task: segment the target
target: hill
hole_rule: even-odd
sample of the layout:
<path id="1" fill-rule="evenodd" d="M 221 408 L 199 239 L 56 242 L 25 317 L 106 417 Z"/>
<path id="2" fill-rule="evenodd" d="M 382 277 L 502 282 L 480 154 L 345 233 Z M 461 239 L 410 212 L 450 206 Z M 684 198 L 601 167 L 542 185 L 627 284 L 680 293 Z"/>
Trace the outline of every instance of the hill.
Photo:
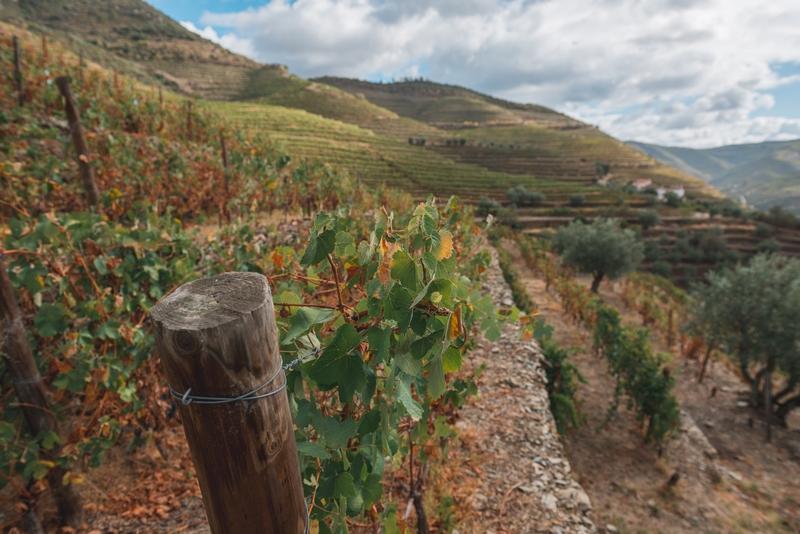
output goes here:
<path id="1" fill-rule="evenodd" d="M 516 173 L 546 174 L 552 172 L 567 177 L 594 177 L 596 163 L 609 165 L 613 183 L 623 184 L 642 178 L 648 178 L 663 185 L 683 185 L 691 195 L 702 197 L 717 197 L 718 193 L 701 181 L 686 173 L 647 157 L 594 127 L 542 106 L 510 102 L 460 87 L 419 80 L 410 80 L 386 84 L 331 77 L 316 79 L 397 113 L 401 117 L 416 120 L 445 131 L 445 135 L 426 140 L 434 150 L 460 161 L 479 161 L 494 170 Z M 452 137 L 465 138 L 467 143 L 446 143 Z"/>
<path id="2" fill-rule="evenodd" d="M 181 93 L 219 101 L 239 101 L 304 110 L 329 119 L 354 124 L 378 134 L 406 142 L 409 138 L 426 139 L 424 146 L 433 153 L 422 160 L 450 160 L 447 166 L 471 174 L 461 163 L 503 175 L 492 181 L 502 199 L 504 187 L 521 181 L 504 175 L 520 175 L 589 185 L 595 180 L 595 163 L 609 164 L 613 182 L 622 184 L 641 177 L 649 177 L 664 185 L 683 184 L 692 196 L 715 197 L 716 192 L 701 181 L 647 157 L 593 127 L 542 106 L 510 102 L 460 87 L 421 81 L 380 84 L 337 78 L 306 80 L 290 74 L 285 66 L 260 64 L 230 52 L 194 34 L 141 0 L 120 0 L 112 3 L 95 0 L 18 0 L 7 13 L 10 21 L 52 36 L 101 65 L 135 76 L 146 83 L 159 83 Z M 415 176 L 408 185 L 424 185 L 425 176 Z M 290 135 L 316 137 L 319 131 L 294 132 Z M 462 144 L 447 143 L 454 136 L 469 141 Z M 522 182 L 535 183 L 530 177 Z"/>
<path id="3" fill-rule="evenodd" d="M 121 0 L 111 3 L 94 0 L 17 0 L 6 13 L 15 24 L 59 42 L 94 63 L 131 76 L 151 86 L 159 84 L 177 93 L 194 97 L 244 131 L 261 133 L 291 151 L 294 165 L 311 169 L 320 164 L 347 171 L 352 178 L 376 190 L 384 185 L 410 193 L 418 201 L 432 194 L 444 199 L 454 194 L 475 205 L 485 197 L 505 207 L 495 213 L 508 223 L 536 232 L 565 225 L 575 218 L 614 217 L 630 225 L 639 225 L 643 210 L 658 210 L 663 224 L 644 233 L 659 240 L 650 247 L 664 249 L 651 257 L 674 264 L 674 278 L 691 278 L 722 263 L 748 257 L 761 246 L 776 246 L 755 233 L 755 224 L 740 224 L 741 208 L 719 204 L 724 197 L 716 188 L 676 167 L 661 162 L 589 125 L 542 106 L 507 101 L 464 88 L 417 79 L 385 84 L 330 77 L 308 80 L 293 75 L 281 65 L 264 65 L 232 53 L 188 31 L 141 0 Z M 687 201 L 668 207 L 626 185 L 643 177 L 663 186 L 683 186 Z M 683 241 L 694 236 L 699 245 L 704 233 L 719 228 L 734 251 L 707 256 L 688 251 Z M 519 185 L 542 195 L 535 205 L 511 206 L 506 190 Z M 784 252 L 800 254 L 793 231 L 770 233 Z M 15 28 L 0 26 L 8 36 Z"/>
<path id="4" fill-rule="evenodd" d="M 789 211 L 800 214 L 800 140 L 781 142 L 769 142 L 754 144 L 725 146 L 711 149 L 698 150 L 676 147 L 665 147 L 635 142 L 629 144 L 649 155 L 704 180 L 737 199 L 743 196 L 748 204 L 760 209 L 766 209 L 779 204 Z"/>

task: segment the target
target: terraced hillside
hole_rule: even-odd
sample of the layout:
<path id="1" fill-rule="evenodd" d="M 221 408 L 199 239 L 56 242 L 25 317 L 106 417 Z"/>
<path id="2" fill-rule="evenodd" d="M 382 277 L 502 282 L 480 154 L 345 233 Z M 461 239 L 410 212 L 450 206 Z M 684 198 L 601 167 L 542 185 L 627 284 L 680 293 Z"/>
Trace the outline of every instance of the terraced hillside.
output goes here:
<path id="1" fill-rule="evenodd" d="M 317 80 L 367 99 L 404 117 L 420 121 L 444 131 L 436 136 L 427 134 L 426 145 L 459 161 L 478 162 L 493 170 L 512 173 L 531 173 L 544 176 L 556 176 L 579 181 L 593 178 L 596 162 L 609 165 L 613 183 L 623 184 L 640 179 L 651 179 L 654 183 L 666 186 L 683 184 L 688 194 L 698 197 L 719 198 L 719 192 L 700 179 L 660 162 L 588 125 L 541 106 L 508 102 L 463 88 L 422 81 L 410 81 L 388 84 L 379 84 L 363 81 L 326 77 Z M 465 143 L 445 143 L 451 139 L 467 139 Z"/>
<path id="2" fill-rule="evenodd" d="M 477 164 L 458 162 L 420 146 L 414 146 L 390 136 L 377 134 L 370 130 L 330 119 L 302 110 L 269 105 L 259 102 L 246 103 L 215 103 L 214 107 L 245 128 L 257 128 L 282 141 L 293 153 L 343 168 L 367 183 L 381 184 L 406 190 L 419 198 L 431 193 L 444 197 L 457 193 L 468 201 L 476 201 L 484 195 L 505 201 L 506 189 L 520 185 L 546 194 L 550 202 L 567 202 L 569 195 L 583 191 L 602 202 L 609 202 L 617 197 L 602 188 L 593 188 L 589 192 L 583 184 L 527 174 L 513 174 L 490 171 Z"/>
<path id="3" fill-rule="evenodd" d="M 107 68 L 131 75 L 146 83 L 161 84 L 179 92 L 215 99 L 237 98 L 243 93 L 256 70 L 267 69 L 279 76 L 286 75 L 286 69 L 279 66 L 263 66 L 196 35 L 148 4 L 140 0 L 16 0 L 2 2 L 3 21 L 29 29 L 61 42 L 76 53 L 82 53 L 84 58 Z"/>
<path id="4" fill-rule="evenodd" d="M 565 129 L 574 129 L 586 127 L 586 125 L 567 116 L 545 107 L 532 104 L 513 103 L 461 87 L 416 80 L 385 84 L 335 77 L 322 77 L 315 80 L 363 97 L 379 106 L 395 111 L 399 115 L 447 129 L 455 129 L 482 124 L 516 124 L 526 121 L 534 121 L 547 127 Z"/>

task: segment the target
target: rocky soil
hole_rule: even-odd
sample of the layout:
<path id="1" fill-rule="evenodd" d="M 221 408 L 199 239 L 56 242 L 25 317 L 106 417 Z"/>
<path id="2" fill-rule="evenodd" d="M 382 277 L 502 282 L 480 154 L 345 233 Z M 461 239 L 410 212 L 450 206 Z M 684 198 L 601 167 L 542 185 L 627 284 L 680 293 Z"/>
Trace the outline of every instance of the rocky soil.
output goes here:
<path id="1" fill-rule="evenodd" d="M 546 382 L 543 358 L 535 341 L 521 341 L 519 325 L 506 324 L 499 341 L 493 344 L 483 339 L 469 357 L 474 366 L 486 364 L 478 399 L 462 409 L 457 427 L 462 437 L 461 448 L 467 456 L 481 458 L 481 464 L 467 475 L 477 479 L 478 490 L 469 498 L 475 513 L 461 530 L 491 534 L 546 532 L 556 534 L 597 532 L 591 517 L 592 505 L 587 494 L 576 480 L 556 430 L 545 387 Z M 512 305 L 510 289 L 503 279 L 496 257 L 496 252 L 492 249 L 493 258 L 484 287 L 492 296 L 497 306 L 508 307 Z"/>

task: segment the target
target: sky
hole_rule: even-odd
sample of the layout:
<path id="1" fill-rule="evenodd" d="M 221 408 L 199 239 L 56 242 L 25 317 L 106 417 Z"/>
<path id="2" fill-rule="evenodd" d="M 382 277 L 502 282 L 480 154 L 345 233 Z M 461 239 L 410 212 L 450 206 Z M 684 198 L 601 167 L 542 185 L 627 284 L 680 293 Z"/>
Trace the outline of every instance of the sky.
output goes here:
<path id="1" fill-rule="evenodd" d="M 600 128 L 619 139 L 695 148 L 800 138 L 800 0 L 269 0 L 146 0 L 189 29 L 260 62 L 286 64 L 292 72 L 303 77 L 330 75 L 379 81 L 421 76 L 434 81 L 460 85 L 512 101 L 545 105 Z"/>

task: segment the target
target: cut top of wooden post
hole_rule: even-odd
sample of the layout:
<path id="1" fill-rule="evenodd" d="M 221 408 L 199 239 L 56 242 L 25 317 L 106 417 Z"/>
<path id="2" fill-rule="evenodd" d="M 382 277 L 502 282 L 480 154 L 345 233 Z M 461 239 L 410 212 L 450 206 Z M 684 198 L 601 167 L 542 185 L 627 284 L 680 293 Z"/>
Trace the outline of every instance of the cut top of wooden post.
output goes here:
<path id="1" fill-rule="evenodd" d="M 281 363 L 278 347 L 278 335 L 267 277 L 257 273 L 226 273 L 215 277 L 197 280 L 184 285 L 155 305 L 150 312 L 167 350 L 161 351 L 161 356 L 170 385 L 180 392 L 192 387 L 192 395 L 227 397 L 240 395 L 260 385 L 277 371 Z"/>

